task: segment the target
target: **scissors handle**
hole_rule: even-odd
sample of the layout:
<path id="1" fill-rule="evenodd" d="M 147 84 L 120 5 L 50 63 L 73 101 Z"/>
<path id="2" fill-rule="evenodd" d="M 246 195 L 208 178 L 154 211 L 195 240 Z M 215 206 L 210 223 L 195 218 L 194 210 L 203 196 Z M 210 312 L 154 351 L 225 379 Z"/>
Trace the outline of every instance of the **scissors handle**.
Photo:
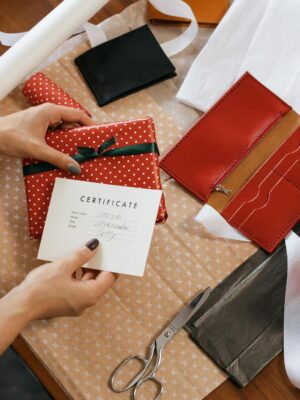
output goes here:
<path id="1" fill-rule="evenodd" d="M 157 350 L 155 341 L 150 346 L 147 358 L 140 355 L 133 355 L 128 357 L 122 362 L 118 366 L 113 373 L 110 380 L 110 386 L 113 391 L 117 393 L 121 393 L 126 391 L 136 386 L 140 387 L 141 384 L 147 380 L 154 380 L 156 372 L 161 362 L 162 348 Z M 144 365 L 140 372 L 137 373 L 125 386 L 121 387 L 117 387 L 115 383 L 120 372 L 131 360 L 136 360 L 141 361 Z M 154 353 L 157 356 L 154 359 Z"/>
<path id="2" fill-rule="evenodd" d="M 113 373 L 110 380 L 110 385 L 112 390 L 116 393 L 121 393 L 126 391 L 134 387 L 144 374 L 148 367 L 148 360 L 143 357 L 143 356 L 137 354 L 128 357 L 121 362 L 117 367 Z M 143 369 L 134 376 L 125 386 L 121 387 L 117 387 L 115 383 L 116 380 L 121 371 L 131 360 L 136 360 L 141 361 L 144 365 Z"/>
<path id="3" fill-rule="evenodd" d="M 163 393 L 163 386 L 161 381 L 154 376 L 150 377 L 147 377 L 137 382 L 133 391 L 133 400 L 138 400 L 138 392 L 144 383 L 149 381 L 154 383 L 157 387 L 157 393 L 153 399 L 151 400 L 159 400 L 161 397 Z"/>

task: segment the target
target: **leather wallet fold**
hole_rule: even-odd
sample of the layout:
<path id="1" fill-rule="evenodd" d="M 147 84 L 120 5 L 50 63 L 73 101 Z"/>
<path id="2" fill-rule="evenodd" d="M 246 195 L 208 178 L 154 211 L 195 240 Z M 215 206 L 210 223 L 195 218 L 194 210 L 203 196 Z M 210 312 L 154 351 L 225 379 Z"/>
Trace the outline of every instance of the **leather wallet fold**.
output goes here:
<path id="1" fill-rule="evenodd" d="M 95 47 L 82 54 L 74 60 L 76 64 L 94 95 L 99 105 L 103 106 L 113 101 L 166 79 L 176 76 L 175 68 L 166 55 L 147 25 L 141 27 Z"/>
<path id="2" fill-rule="evenodd" d="M 300 149 L 300 118 L 289 106 L 250 75 L 246 73 L 196 124 L 174 147 L 161 161 L 161 167 L 200 199 L 215 207 L 229 223 L 266 250 L 271 253 L 279 243 L 298 221 L 300 214 Z"/>
<path id="3" fill-rule="evenodd" d="M 283 350 L 283 324 L 287 266 L 287 262 L 285 244 L 282 242 L 270 256 L 260 249 L 233 272 L 214 289 L 204 306 L 198 311 L 186 325 L 186 329 L 196 344 L 223 370 L 240 386 L 245 386 L 277 355 Z M 295 233 L 300 234 L 300 222 L 295 227 Z"/>

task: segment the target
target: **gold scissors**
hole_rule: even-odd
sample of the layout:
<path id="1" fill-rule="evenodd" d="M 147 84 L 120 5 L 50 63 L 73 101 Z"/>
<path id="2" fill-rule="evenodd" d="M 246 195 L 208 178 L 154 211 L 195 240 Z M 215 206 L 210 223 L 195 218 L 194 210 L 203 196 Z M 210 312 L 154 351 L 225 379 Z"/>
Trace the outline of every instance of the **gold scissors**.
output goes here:
<path id="1" fill-rule="evenodd" d="M 132 394 L 132 399 L 137 400 L 137 394 L 142 385 L 146 382 L 153 382 L 157 387 L 157 393 L 153 399 L 154 400 L 159 400 L 163 392 L 163 386 L 161 381 L 156 377 L 156 373 L 161 363 L 162 357 L 162 353 L 165 347 L 175 335 L 204 304 L 210 295 L 211 290 L 208 286 L 203 292 L 199 293 L 193 298 L 191 302 L 180 311 L 175 318 L 154 340 L 151 344 L 146 358 L 143 356 L 138 354 L 130 356 L 120 363 L 113 373 L 110 379 L 110 386 L 113 391 L 117 393 L 121 393 L 133 389 Z M 143 363 L 143 369 L 135 375 L 124 387 L 120 387 L 116 386 L 117 378 L 120 372 L 130 360 L 137 360 Z"/>

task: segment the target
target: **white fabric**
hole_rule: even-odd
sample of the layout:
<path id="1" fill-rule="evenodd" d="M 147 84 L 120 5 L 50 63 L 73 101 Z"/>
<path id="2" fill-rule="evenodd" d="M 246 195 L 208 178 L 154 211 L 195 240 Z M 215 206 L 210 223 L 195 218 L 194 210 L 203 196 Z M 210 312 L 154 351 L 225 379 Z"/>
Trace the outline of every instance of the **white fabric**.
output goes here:
<path id="1" fill-rule="evenodd" d="M 300 112 L 300 75 L 299 71 L 300 55 L 300 47 L 298 43 L 300 36 L 300 7 L 299 0 L 256 0 L 255 5 L 247 0 L 235 0 L 207 43 L 195 60 L 182 85 L 177 95 L 178 99 L 198 109 L 205 111 L 210 108 L 227 89 L 247 70 L 269 88 L 291 105 L 296 111 Z"/>
<path id="2" fill-rule="evenodd" d="M 291 232 L 286 238 L 286 244 L 288 264 L 288 271 L 285 304 L 284 327 L 284 358 L 287 374 L 290 380 L 296 387 L 300 388 L 300 237 L 293 232 Z"/>
<path id="3" fill-rule="evenodd" d="M 284 358 L 286 371 L 290 380 L 296 387 L 300 388 L 300 237 L 292 231 L 286 236 L 285 240 L 287 255 L 287 280 L 284 315 Z M 214 209 L 210 205 L 205 204 L 196 217 L 195 220 L 203 225 L 209 231 L 217 237 L 243 241 L 249 241 L 245 236 L 239 233 Z"/>
<path id="4" fill-rule="evenodd" d="M 63 42 L 80 26 L 84 23 L 106 4 L 108 0 L 90 0 L 83 3 L 82 0 L 65 0 L 60 4 L 43 19 L 28 32 L 12 47 L 0 57 L 0 101 L 23 80 L 29 73 L 58 47 Z"/>
<path id="5" fill-rule="evenodd" d="M 107 38 L 101 26 L 98 26 L 94 24 L 88 22 L 83 25 L 86 32 L 88 39 L 92 48 L 103 43 L 107 41 Z"/>
<path id="6" fill-rule="evenodd" d="M 168 15 L 178 17 L 182 17 L 191 20 L 191 22 L 186 30 L 181 34 L 177 37 L 165 43 L 161 44 L 161 46 L 168 57 L 170 57 L 180 52 L 190 45 L 195 38 L 197 34 L 198 30 L 198 24 L 196 19 L 190 6 L 181 0 L 148 0 L 152 5 L 161 12 Z"/>
<path id="7" fill-rule="evenodd" d="M 244 241 L 250 241 L 237 230 L 230 226 L 226 220 L 212 207 L 207 204 L 205 204 L 195 218 L 195 221 L 201 224 L 209 231 L 214 235 L 217 236 L 228 239 Z"/>
<path id="8" fill-rule="evenodd" d="M 12 46 L 26 34 L 27 32 L 12 33 L 8 33 L 0 31 L 0 41 L 1 45 L 8 46 Z"/>

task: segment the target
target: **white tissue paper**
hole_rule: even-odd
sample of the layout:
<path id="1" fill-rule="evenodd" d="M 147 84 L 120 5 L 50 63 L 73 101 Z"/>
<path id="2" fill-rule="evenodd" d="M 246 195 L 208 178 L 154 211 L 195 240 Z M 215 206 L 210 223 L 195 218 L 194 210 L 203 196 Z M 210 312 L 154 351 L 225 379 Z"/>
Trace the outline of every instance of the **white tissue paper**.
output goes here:
<path id="1" fill-rule="evenodd" d="M 256 0 L 254 4 L 246 0 L 235 0 L 203 49 L 194 61 L 177 95 L 178 100 L 206 112 L 235 81 L 239 79 L 244 72 L 248 71 L 271 90 L 292 106 L 296 111 L 300 113 L 300 47 L 298 43 L 300 36 L 300 8 L 298 0 Z"/>

